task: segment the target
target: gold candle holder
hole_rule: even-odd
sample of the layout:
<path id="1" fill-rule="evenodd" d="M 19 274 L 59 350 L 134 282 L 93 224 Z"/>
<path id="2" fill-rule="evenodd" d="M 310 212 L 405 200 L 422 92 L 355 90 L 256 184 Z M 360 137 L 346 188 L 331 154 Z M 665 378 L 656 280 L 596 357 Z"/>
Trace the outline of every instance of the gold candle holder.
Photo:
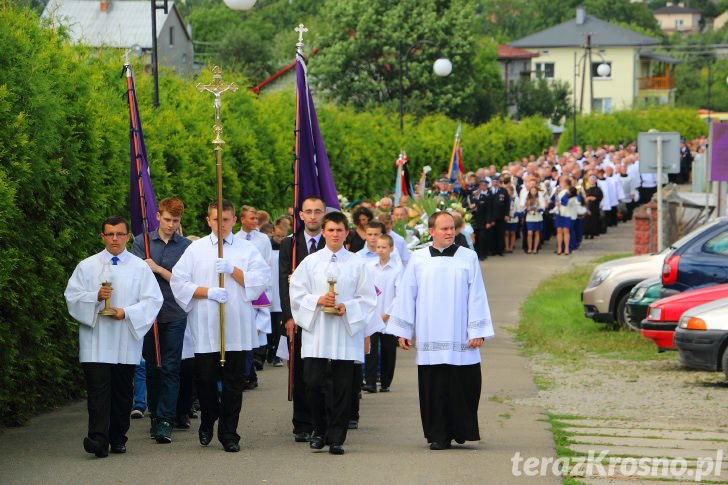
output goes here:
<path id="1" fill-rule="evenodd" d="M 329 285 L 329 290 L 330 294 L 335 292 L 335 287 L 336 279 L 329 277 L 327 281 Z M 335 314 L 339 312 L 339 311 L 336 307 L 332 306 L 326 306 L 323 308 L 323 312 L 328 313 Z"/>
<path id="2" fill-rule="evenodd" d="M 109 316 L 113 316 L 116 315 L 116 311 L 110 307 L 110 300 L 111 299 L 107 298 L 104 301 L 104 307 L 105 308 L 100 311 L 99 310 L 99 315 Z M 102 286 L 105 287 L 111 287 L 111 282 L 107 281 L 103 282 L 102 281 Z"/>

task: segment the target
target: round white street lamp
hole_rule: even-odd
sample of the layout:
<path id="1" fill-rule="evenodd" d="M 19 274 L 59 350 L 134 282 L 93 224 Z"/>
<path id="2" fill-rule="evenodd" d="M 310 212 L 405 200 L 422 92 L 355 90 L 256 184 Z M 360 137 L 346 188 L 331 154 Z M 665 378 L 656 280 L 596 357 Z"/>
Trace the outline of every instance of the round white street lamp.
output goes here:
<path id="1" fill-rule="evenodd" d="M 452 64 L 450 60 L 446 58 L 437 59 L 433 65 L 433 71 L 437 76 L 444 77 L 448 76 L 452 71 Z"/>
<path id="2" fill-rule="evenodd" d="M 608 77 L 610 74 L 611 70 L 610 66 L 606 63 L 601 63 L 597 68 L 597 75 L 602 78 Z"/>
<path id="3" fill-rule="evenodd" d="M 229 8 L 233 10 L 248 10 L 252 8 L 255 4 L 257 0 L 224 0 L 225 5 Z"/>

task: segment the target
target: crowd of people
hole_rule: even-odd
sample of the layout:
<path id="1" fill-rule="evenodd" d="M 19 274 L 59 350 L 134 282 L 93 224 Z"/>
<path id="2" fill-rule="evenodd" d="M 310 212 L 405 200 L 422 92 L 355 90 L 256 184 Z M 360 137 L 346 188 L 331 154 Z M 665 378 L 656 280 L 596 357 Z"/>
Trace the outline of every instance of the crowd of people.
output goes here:
<path id="1" fill-rule="evenodd" d="M 343 212 L 326 212 L 323 200 L 313 196 L 303 201 L 299 216 L 304 228 L 289 236 L 290 215 L 268 223 L 266 213 L 245 205 L 239 210 L 240 230 L 232 232 L 239 218 L 232 203 L 224 200 L 220 216 L 217 203 L 210 203 L 206 219 L 211 231 L 207 236 L 186 238 L 179 234 L 185 205 L 177 197 L 160 201 L 157 230 L 135 237 L 131 253 L 126 247 L 131 237 L 128 221 L 115 215 L 102 222 L 101 236 L 105 249 L 79 263 L 69 281 L 65 294 L 69 311 L 79 324 L 80 359 L 86 377 L 88 396 L 88 432 L 82 443 L 85 451 L 98 457 L 125 453 L 130 419 L 150 415 L 150 437 L 163 444 L 172 442 L 173 428 L 191 428 L 190 417 L 199 417 L 199 443 L 206 447 L 212 442 L 217 422 L 217 438 L 226 452 L 240 451 L 238 427 L 244 391 L 258 387 L 257 371 L 267 363 L 281 367 L 281 357 L 288 359 L 292 380 L 293 439 L 319 451 L 328 445 L 330 454 L 341 455 L 348 430 L 358 428 L 360 391 L 388 393 L 394 377 L 397 345 L 409 350 L 415 332 L 420 342 L 417 351 L 421 387 L 420 404 L 424 432 L 432 450 L 448 449 L 452 441 L 478 440 L 477 411 L 480 393 L 480 347 L 493 333 L 484 286 L 475 254 L 455 246 L 455 220 L 449 212 L 435 212 L 428 221 L 432 246 L 412 253 L 394 231 L 392 214 L 379 213 L 376 220 L 364 204 L 353 212 L 361 218 L 353 230 Z M 426 336 L 438 337 L 442 321 L 422 317 L 420 308 L 433 304 L 426 296 L 447 279 L 461 291 L 449 297 L 458 312 L 442 314 L 451 333 L 462 336 L 445 348 L 434 340 L 432 354 Z M 433 255 L 451 258 L 446 270 L 431 271 Z M 462 387 L 458 401 L 442 408 L 443 397 Z M 418 270 L 410 269 L 410 257 L 419 257 Z M 408 291 L 398 296 L 401 280 Z M 197 397 L 199 416 L 191 403 Z M 466 311 L 474 301 L 478 308 Z"/>
<path id="2" fill-rule="evenodd" d="M 556 238 L 556 254 L 568 255 L 579 247 L 583 239 L 591 239 L 605 233 L 610 227 L 631 219 L 635 206 L 650 201 L 657 188 L 657 176 L 653 173 L 641 173 L 636 143 L 579 147 L 560 155 L 552 147 L 538 156 L 534 155 L 506 164 L 499 171 L 493 164 L 464 174 L 458 173 L 452 180 L 444 174 L 427 188 L 423 178 L 415 189 L 414 200 L 402 197 L 402 209 L 395 208 L 395 219 L 399 211 L 401 220 L 406 220 L 408 212 L 418 199 L 429 196 L 448 202 L 457 201 L 457 211 L 470 220 L 461 226 L 464 237 L 459 239 L 461 243 L 476 251 L 481 262 L 489 256 L 499 256 L 516 251 L 516 237 L 521 239 L 523 252 L 536 255 L 547 240 Z M 706 148 L 706 141 L 704 137 L 688 142 L 680 141 L 680 172 L 664 176 L 663 182 L 685 183 L 689 181 L 693 152 L 702 153 Z M 392 203 L 388 197 L 384 202 L 385 207 Z"/>
<path id="3" fill-rule="evenodd" d="M 258 388 L 258 373 L 266 364 L 281 368 L 286 359 L 291 373 L 292 429 L 294 440 L 340 456 L 349 429 L 358 429 L 360 392 L 388 393 L 394 379 L 397 347 L 408 351 L 416 335 L 422 426 L 431 450 L 449 449 L 452 441 L 479 440 L 477 413 L 480 391 L 480 347 L 494 332 L 478 260 L 514 252 L 519 234 L 526 254 L 537 254 L 545 241 L 555 236 L 557 254 L 569 255 L 583 239 L 597 237 L 620 220 L 629 220 L 637 204 L 650 200 L 658 185 L 655 174 L 641 173 L 635 143 L 625 145 L 577 148 L 558 157 L 554 149 L 507 164 L 499 170 L 490 165 L 451 180 L 443 176 L 427 187 L 423 176 L 412 199 L 403 195 L 396 206 L 390 197 L 352 204 L 350 215 L 327 211 L 323 200 L 314 196 L 303 201 L 299 215 L 301 229 L 292 235 L 293 210 L 272 221 L 267 213 L 243 204 L 238 214 L 230 201 L 209 204 L 206 218 L 211 233 L 200 238 L 180 234 L 185 205 L 178 197 L 161 200 L 156 217 L 159 229 L 135 237 L 131 252 L 126 249 L 131 237 L 128 221 L 114 215 L 101 223 L 104 250 L 80 262 L 71 276 L 65 294 L 70 314 L 79 322 L 80 359 L 87 382 L 89 424 L 83 448 L 98 457 L 125 452 L 131 417 L 150 417 L 150 437 L 161 443 L 172 443 L 173 428 L 191 428 L 190 418 L 199 417 L 199 442 L 209 446 L 217 422 L 217 437 L 226 452 L 240 451 L 238 426 L 244 391 Z M 429 241 L 425 248 L 412 235 L 414 222 L 425 222 Z M 681 159 L 687 167 L 693 158 L 687 144 L 681 143 Z M 422 198 L 434 199 L 436 210 L 423 211 Z M 673 176 L 687 182 L 690 168 Z M 705 150 L 699 139 L 695 151 Z"/>

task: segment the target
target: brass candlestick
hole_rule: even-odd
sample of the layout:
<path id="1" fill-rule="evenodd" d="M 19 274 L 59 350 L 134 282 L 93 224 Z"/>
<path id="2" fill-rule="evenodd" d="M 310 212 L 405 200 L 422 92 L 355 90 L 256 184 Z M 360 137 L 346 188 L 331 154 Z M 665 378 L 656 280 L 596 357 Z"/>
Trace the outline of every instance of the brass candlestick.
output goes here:
<path id="1" fill-rule="evenodd" d="M 109 316 L 113 316 L 116 315 L 116 311 L 110 307 L 110 300 L 111 299 L 107 298 L 104 301 L 104 307 L 105 308 L 100 311 L 99 310 L 99 315 Z M 105 281 L 101 283 L 103 287 L 111 287 L 111 282 L 109 281 Z"/>
<path id="2" fill-rule="evenodd" d="M 335 289 L 336 278 L 331 275 L 330 274 L 327 280 L 327 281 L 329 285 L 329 291 L 330 293 L 334 293 Z M 339 312 L 339 311 L 336 307 L 332 306 L 326 306 L 322 309 L 326 313 L 331 313 L 335 314 Z"/>
<path id="3" fill-rule="evenodd" d="M 329 263 L 326 269 L 326 273 L 327 281 L 329 285 L 329 292 L 334 294 L 335 290 L 335 284 L 337 281 L 340 273 L 338 266 L 336 262 L 336 256 L 337 255 L 333 254 Z M 338 314 L 339 310 L 334 306 L 324 306 L 323 311 L 324 313 Z"/>

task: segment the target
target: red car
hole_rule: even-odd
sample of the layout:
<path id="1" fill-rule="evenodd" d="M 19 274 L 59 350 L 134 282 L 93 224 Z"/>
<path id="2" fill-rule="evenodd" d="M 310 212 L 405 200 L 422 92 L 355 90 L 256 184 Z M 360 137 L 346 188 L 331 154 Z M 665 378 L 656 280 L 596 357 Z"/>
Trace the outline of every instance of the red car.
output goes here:
<path id="1" fill-rule="evenodd" d="M 676 327 L 683 313 L 690 308 L 722 298 L 728 298 L 728 283 L 699 289 L 682 292 L 650 303 L 646 319 L 641 322 L 641 330 L 643 337 L 653 340 L 657 346 L 660 353 L 666 350 L 677 350 L 673 342 Z"/>

